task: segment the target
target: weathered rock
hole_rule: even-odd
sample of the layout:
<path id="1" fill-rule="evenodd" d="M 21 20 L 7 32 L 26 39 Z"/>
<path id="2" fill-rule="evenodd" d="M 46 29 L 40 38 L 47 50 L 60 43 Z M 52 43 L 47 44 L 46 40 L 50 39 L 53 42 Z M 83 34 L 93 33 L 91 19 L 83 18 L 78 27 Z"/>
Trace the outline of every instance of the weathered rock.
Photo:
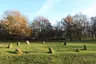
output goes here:
<path id="1" fill-rule="evenodd" d="M 64 45 L 67 45 L 66 41 L 64 41 Z"/>
<path id="2" fill-rule="evenodd" d="M 84 50 L 87 50 L 87 48 L 85 44 L 84 46 Z"/>
<path id="3" fill-rule="evenodd" d="M 22 50 L 18 48 L 16 50 L 15 48 L 15 53 L 18 54 L 23 54 Z"/>
<path id="4" fill-rule="evenodd" d="M 12 44 L 8 44 L 8 48 L 12 48 Z"/>
<path id="5" fill-rule="evenodd" d="M 54 53 L 54 51 L 50 46 L 49 49 L 49 53 Z"/>
<path id="6" fill-rule="evenodd" d="M 27 40 L 26 42 L 28 46 L 30 44 L 31 43 Z"/>
<path id="7" fill-rule="evenodd" d="M 42 44 L 45 44 L 45 41 L 43 41 Z"/>
<path id="8" fill-rule="evenodd" d="M 80 49 L 78 47 L 75 52 L 80 52 Z"/>
<path id="9" fill-rule="evenodd" d="M 17 42 L 18 47 L 20 44 L 20 42 Z"/>

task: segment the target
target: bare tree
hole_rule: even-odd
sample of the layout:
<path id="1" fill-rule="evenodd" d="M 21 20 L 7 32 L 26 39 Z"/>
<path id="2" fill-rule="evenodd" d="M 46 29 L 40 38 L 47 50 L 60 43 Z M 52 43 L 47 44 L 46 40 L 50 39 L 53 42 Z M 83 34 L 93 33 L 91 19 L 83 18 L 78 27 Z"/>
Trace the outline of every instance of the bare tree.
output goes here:
<path id="1" fill-rule="evenodd" d="M 32 25 L 32 30 L 35 35 L 33 35 L 37 37 L 35 38 L 43 39 L 47 39 L 50 35 L 51 37 L 50 33 L 51 34 L 52 27 L 51 24 L 48 19 L 42 16 L 38 16 L 33 20 Z"/>

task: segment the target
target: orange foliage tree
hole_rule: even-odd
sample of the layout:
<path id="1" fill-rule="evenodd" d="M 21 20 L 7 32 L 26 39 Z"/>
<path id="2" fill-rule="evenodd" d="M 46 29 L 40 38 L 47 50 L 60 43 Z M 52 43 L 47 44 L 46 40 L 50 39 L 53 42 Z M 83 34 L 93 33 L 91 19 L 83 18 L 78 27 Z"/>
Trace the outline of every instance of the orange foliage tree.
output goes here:
<path id="1" fill-rule="evenodd" d="M 71 29 L 73 24 L 73 20 L 72 16 L 69 15 L 61 20 L 64 22 L 62 22 L 63 24 L 66 28 L 66 32 L 68 37 L 69 37 L 70 41 L 72 40 L 72 29 Z"/>
<path id="2" fill-rule="evenodd" d="M 6 26 L 6 28 L 10 35 L 14 35 L 23 36 L 30 36 L 31 32 L 31 28 L 28 26 L 28 22 L 27 18 L 18 11 L 5 11 L 5 12 L 2 19 L 1 24 L 5 26 Z"/>

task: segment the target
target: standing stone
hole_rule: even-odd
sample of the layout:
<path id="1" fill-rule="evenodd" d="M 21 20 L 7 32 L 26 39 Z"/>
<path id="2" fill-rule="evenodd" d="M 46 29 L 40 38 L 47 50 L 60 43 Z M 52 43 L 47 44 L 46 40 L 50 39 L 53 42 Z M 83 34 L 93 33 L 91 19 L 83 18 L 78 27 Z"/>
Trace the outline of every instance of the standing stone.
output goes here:
<path id="1" fill-rule="evenodd" d="M 49 49 L 49 53 L 54 53 L 54 51 L 50 46 Z"/>
<path id="2" fill-rule="evenodd" d="M 12 44 L 8 44 L 8 48 L 12 48 Z"/>
<path id="3" fill-rule="evenodd" d="M 45 41 L 43 41 L 42 44 L 45 44 Z"/>
<path id="4" fill-rule="evenodd" d="M 64 41 L 64 45 L 67 45 L 65 39 Z"/>
<path id="5" fill-rule="evenodd" d="M 17 48 L 16 50 L 15 48 L 15 53 L 18 54 L 23 54 L 22 50 Z"/>
<path id="6" fill-rule="evenodd" d="M 80 52 L 80 49 L 78 48 L 74 51 L 76 52 Z"/>
<path id="7" fill-rule="evenodd" d="M 87 50 L 87 48 L 85 44 L 84 46 L 84 50 Z"/>
<path id="8" fill-rule="evenodd" d="M 20 42 L 17 42 L 18 47 L 20 44 Z"/>
<path id="9" fill-rule="evenodd" d="M 31 43 L 28 41 L 26 41 L 27 45 L 29 45 Z"/>

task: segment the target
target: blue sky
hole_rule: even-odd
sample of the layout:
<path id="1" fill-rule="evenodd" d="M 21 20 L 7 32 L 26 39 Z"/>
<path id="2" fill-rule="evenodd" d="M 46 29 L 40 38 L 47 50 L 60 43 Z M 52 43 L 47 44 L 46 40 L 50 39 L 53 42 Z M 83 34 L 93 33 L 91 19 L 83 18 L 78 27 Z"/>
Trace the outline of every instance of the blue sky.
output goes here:
<path id="1" fill-rule="evenodd" d="M 72 15 L 76 14 L 77 13 L 82 12 L 84 14 L 88 15 L 89 17 L 91 16 L 95 16 L 96 14 L 96 0 L 1 0 L 0 3 L 0 15 L 2 15 L 4 11 L 9 10 L 16 10 L 20 11 L 20 12 L 28 17 L 31 22 L 34 18 L 34 17 L 39 16 L 37 15 L 43 16 L 49 19 L 52 24 L 56 23 L 55 22 L 60 20 L 69 14 Z"/>

